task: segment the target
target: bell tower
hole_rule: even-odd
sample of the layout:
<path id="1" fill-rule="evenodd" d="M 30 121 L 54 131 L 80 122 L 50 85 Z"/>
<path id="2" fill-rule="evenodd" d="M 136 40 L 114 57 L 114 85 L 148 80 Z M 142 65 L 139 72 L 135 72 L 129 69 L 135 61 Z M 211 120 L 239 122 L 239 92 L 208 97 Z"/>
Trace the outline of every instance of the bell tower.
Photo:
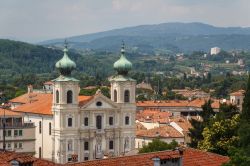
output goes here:
<path id="1" fill-rule="evenodd" d="M 123 42 L 122 44 L 120 56 L 120 59 L 115 62 L 113 67 L 117 72 L 117 74 L 110 78 L 111 88 L 111 100 L 118 104 L 119 105 L 121 110 L 120 114 L 119 125 L 121 129 L 120 134 L 119 148 L 120 154 L 125 153 L 129 151 L 134 149 L 135 145 L 135 125 L 136 103 L 135 99 L 136 93 L 135 95 L 136 87 L 136 80 L 132 79 L 128 74 L 129 72 L 132 68 L 132 63 L 128 60 L 127 59 L 125 55 L 125 46 Z"/>
<path id="2" fill-rule="evenodd" d="M 71 72 L 76 68 L 75 62 L 70 59 L 68 55 L 68 50 L 66 40 L 65 42 L 65 47 L 63 51 L 64 53 L 63 57 L 57 62 L 55 66 L 60 71 L 60 76 L 52 81 L 54 82 L 53 94 L 52 110 L 53 116 L 52 134 L 53 150 L 53 157 L 54 162 L 63 164 L 67 162 L 72 161 L 72 156 L 78 156 L 78 140 L 79 142 L 78 133 L 78 115 L 79 109 L 78 107 L 79 81 L 71 76 Z"/>

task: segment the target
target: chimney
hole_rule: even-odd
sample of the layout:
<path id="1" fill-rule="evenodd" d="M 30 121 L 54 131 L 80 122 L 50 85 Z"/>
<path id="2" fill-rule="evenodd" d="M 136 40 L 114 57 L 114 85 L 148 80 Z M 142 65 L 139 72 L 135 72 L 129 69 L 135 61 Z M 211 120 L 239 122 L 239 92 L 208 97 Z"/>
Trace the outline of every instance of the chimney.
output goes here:
<path id="1" fill-rule="evenodd" d="M 152 157 L 153 163 L 153 165 L 156 166 L 160 166 L 160 158 L 156 157 L 154 157 L 153 159 Z"/>
<path id="2" fill-rule="evenodd" d="M 27 86 L 28 92 L 28 94 L 33 93 L 33 86 L 31 84 Z"/>

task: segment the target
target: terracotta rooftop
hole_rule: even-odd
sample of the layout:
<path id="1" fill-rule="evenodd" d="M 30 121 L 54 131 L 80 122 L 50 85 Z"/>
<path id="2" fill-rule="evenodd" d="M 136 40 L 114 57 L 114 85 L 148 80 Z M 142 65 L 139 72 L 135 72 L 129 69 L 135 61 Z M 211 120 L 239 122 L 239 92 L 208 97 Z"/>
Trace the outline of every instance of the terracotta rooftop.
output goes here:
<path id="1" fill-rule="evenodd" d="M 29 94 L 27 93 L 23 95 L 18 97 L 11 100 L 9 101 L 11 102 L 18 103 L 22 103 L 22 105 L 18 106 L 17 107 L 13 109 L 13 111 L 18 112 L 25 112 L 37 114 L 52 115 L 52 110 L 51 112 L 52 105 L 52 101 L 53 97 L 52 94 L 40 93 L 31 93 Z M 85 104 L 86 102 L 92 98 L 92 96 L 79 96 L 79 105 Z"/>
<path id="2" fill-rule="evenodd" d="M 169 125 L 165 125 L 167 126 L 162 126 L 146 130 L 137 130 L 136 132 L 136 136 L 138 137 L 142 137 L 157 138 L 157 137 L 164 138 L 178 138 L 185 137 L 182 134 L 173 127 Z"/>
<path id="3" fill-rule="evenodd" d="M 23 116 L 19 113 L 9 110 L 0 108 L 0 117 L 5 115 L 5 116 L 9 117 L 7 116 L 11 117 L 16 116 L 20 117 Z"/>
<path id="4" fill-rule="evenodd" d="M 164 123 L 168 123 L 169 121 L 169 117 L 173 115 L 172 114 L 171 112 L 165 112 L 161 111 L 158 109 L 146 109 L 148 110 L 138 111 L 137 110 L 136 116 L 136 120 L 140 121 L 141 122 L 146 122 L 157 123 L 155 122 Z"/>
<path id="5" fill-rule="evenodd" d="M 178 151 L 160 151 L 162 152 L 157 152 L 142 154 L 130 156 L 118 157 L 100 160 L 95 160 L 78 163 L 66 164 L 69 166 L 153 166 L 153 162 L 152 158 L 157 157 L 164 159 L 175 158 L 179 158 L 180 156 Z M 183 166 L 220 166 L 224 163 L 228 162 L 229 158 L 227 157 L 212 153 L 206 152 L 199 150 L 188 148 L 184 150 L 183 157 Z"/>
<path id="6" fill-rule="evenodd" d="M 178 151 L 173 151 L 167 150 L 169 151 L 164 151 L 141 154 L 129 156 L 117 157 L 99 160 L 92 160 L 83 162 L 73 163 L 63 164 L 66 166 L 153 166 L 153 162 L 152 158 L 157 157 L 161 159 L 167 159 L 180 158 L 180 155 Z M 212 153 L 194 149 L 190 148 L 185 148 L 183 154 L 183 166 L 219 166 L 229 161 L 228 157 Z M 23 163 L 35 162 L 32 164 L 35 166 L 50 166 L 59 165 L 61 164 L 56 164 L 50 161 L 35 158 L 27 154 L 23 154 L 12 152 L 0 152 L 0 166 L 11 166 L 9 161 L 16 160 Z"/>
<path id="7" fill-rule="evenodd" d="M 199 98 L 191 101 L 185 100 L 177 100 L 159 101 L 143 101 L 137 102 L 137 106 L 142 107 L 194 107 L 201 108 L 201 107 L 205 102 L 208 99 L 203 98 L 201 99 Z M 218 109 L 220 105 L 220 100 L 214 99 L 211 100 L 213 101 L 212 106 L 213 108 Z"/>
<path id="8" fill-rule="evenodd" d="M 13 166 L 9 163 L 14 160 L 19 162 L 21 164 L 26 165 L 24 164 L 30 165 L 28 164 L 33 163 L 33 166 L 52 166 L 57 165 L 52 162 L 45 160 L 38 159 L 28 154 L 12 152 L 5 152 L 1 151 L 0 154 L 0 165 L 3 166 Z"/>
<path id="9" fill-rule="evenodd" d="M 230 96 L 244 96 L 245 90 L 238 90 L 238 91 L 231 93 L 230 92 Z"/>
<path id="10" fill-rule="evenodd" d="M 42 84 L 46 85 L 51 85 L 55 84 L 51 81 L 48 81 Z"/>
<path id="11" fill-rule="evenodd" d="M 178 126 L 182 128 L 184 132 L 188 132 L 191 127 L 192 129 L 192 126 L 190 122 L 185 118 L 181 117 L 174 117 L 170 119 L 171 122 L 175 122 Z"/>

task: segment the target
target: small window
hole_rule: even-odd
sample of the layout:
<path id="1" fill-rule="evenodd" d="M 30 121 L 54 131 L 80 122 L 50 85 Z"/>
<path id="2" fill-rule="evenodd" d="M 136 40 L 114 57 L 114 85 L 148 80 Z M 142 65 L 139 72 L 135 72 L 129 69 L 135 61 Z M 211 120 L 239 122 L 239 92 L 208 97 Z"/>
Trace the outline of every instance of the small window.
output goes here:
<path id="1" fill-rule="evenodd" d="M 117 90 L 114 90 L 114 102 L 117 102 Z"/>
<path id="2" fill-rule="evenodd" d="M 110 140 L 109 143 L 109 149 L 112 150 L 114 149 L 114 144 L 113 140 Z"/>
<path id="3" fill-rule="evenodd" d="M 14 135 L 15 137 L 18 136 L 18 130 L 14 130 Z"/>
<path id="4" fill-rule="evenodd" d="M 101 105 L 102 107 L 102 102 L 98 101 L 97 103 L 96 101 L 96 106 L 100 107 Z"/>
<path id="5" fill-rule="evenodd" d="M 42 123 L 43 122 L 39 121 L 39 131 L 40 135 L 42 131 Z"/>
<path id="6" fill-rule="evenodd" d="M 125 124 L 128 125 L 129 125 L 129 116 L 126 116 L 125 119 Z"/>
<path id="7" fill-rule="evenodd" d="M 6 134 L 7 137 L 11 137 L 12 133 L 11 129 L 10 131 L 9 129 L 7 132 L 7 136 Z"/>
<path id="8" fill-rule="evenodd" d="M 22 146 L 22 143 L 19 143 L 19 147 L 21 150 Z"/>
<path id="9" fill-rule="evenodd" d="M 70 141 L 72 140 L 68 141 L 68 151 L 72 151 L 73 149 L 72 141 Z"/>
<path id="10" fill-rule="evenodd" d="M 72 121 L 73 121 L 71 117 L 69 118 L 68 119 L 68 127 L 72 127 L 73 126 Z"/>
<path id="11" fill-rule="evenodd" d="M 51 123 L 49 123 L 49 135 L 51 135 Z"/>
<path id="12" fill-rule="evenodd" d="M 40 146 L 39 149 L 39 158 L 42 158 L 42 150 Z"/>
<path id="13" fill-rule="evenodd" d="M 22 136 L 23 135 L 23 131 L 21 130 L 19 130 L 19 136 Z"/>
<path id="14" fill-rule="evenodd" d="M 129 90 L 125 90 L 124 95 L 124 102 L 130 102 L 130 94 Z"/>
<path id="15" fill-rule="evenodd" d="M 70 153 L 68 156 L 68 162 L 71 162 L 72 160 L 72 155 Z"/>
<path id="16" fill-rule="evenodd" d="M 84 150 L 89 150 L 89 142 L 84 142 Z"/>
<path id="17" fill-rule="evenodd" d="M 240 105 L 240 99 L 237 99 L 237 105 Z"/>
<path id="18" fill-rule="evenodd" d="M 86 162 L 89 158 L 85 156 L 84 159 Z"/>
<path id="19" fill-rule="evenodd" d="M 11 143 L 7 143 L 7 148 L 10 149 L 11 147 Z"/>
<path id="20" fill-rule="evenodd" d="M 109 117 L 109 124 L 110 126 L 113 125 L 113 117 Z"/>
<path id="21" fill-rule="evenodd" d="M 60 91 L 56 90 L 56 103 L 59 103 L 59 92 Z"/>
<path id="22" fill-rule="evenodd" d="M 88 126 L 88 117 L 85 117 L 84 120 L 84 126 Z"/>
<path id="23" fill-rule="evenodd" d="M 70 90 L 68 91 L 67 92 L 67 103 L 72 103 L 73 92 Z"/>
<path id="24" fill-rule="evenodd" d="M 125 141 L 125 147 L 124 145 L 125 149 L 129 148 L 129 138 L 126 138 Z"/>
<path id="25" fill-rule="evenodd" d="M 18 146 L 18 145 L 15 141 L 14 146 L 15 150 Z"/>

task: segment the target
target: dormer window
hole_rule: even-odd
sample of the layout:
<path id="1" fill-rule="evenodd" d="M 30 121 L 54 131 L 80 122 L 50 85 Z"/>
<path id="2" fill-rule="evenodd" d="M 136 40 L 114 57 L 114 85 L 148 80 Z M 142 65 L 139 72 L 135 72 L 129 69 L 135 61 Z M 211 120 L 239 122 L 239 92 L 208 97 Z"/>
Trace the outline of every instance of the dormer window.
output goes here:
<path id="1" fill-rule="evenodd" d="M 68 104 L 72 103 L 73 99 L 73 93 L 70 89 L 68 92 L 67 90 L 67 102 Z"/>

